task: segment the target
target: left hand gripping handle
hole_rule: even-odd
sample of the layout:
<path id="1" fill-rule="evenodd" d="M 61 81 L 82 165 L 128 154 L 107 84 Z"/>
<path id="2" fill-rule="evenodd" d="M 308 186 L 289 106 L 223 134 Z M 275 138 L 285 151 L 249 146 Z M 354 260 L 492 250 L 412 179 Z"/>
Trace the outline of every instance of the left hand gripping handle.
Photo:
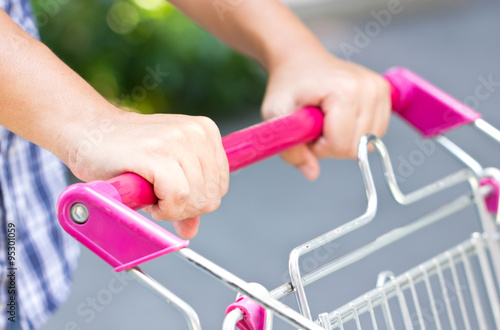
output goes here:
<path id="1" fill-rule="evenodd" d="M 320 109 L 312 107 L 307 107 L 297 111 L 292 114 L 264 122 L 231 134 L 222 139 L 223 146 L 227 156 L 231 173 L 257 162 L 275 155 L 297 144 L 312 142 L 321 135 L 323 124 L 323 115 Z M 148 181 L 133 173 L 126 173 L 105 181 L 116 189 L 121 198 L 122 203 L 135 210 L 154 204 L 157 200 L 154 193 L 153 187 Z"/>
<path id="2" fill-rule="evenodd" d="M 187 246 L 189 242 L 179 238 L 135 211 L 149 205 L 156 203 L 157 199 L 152 185 L 138 174 L 126 173 L 108 180 L 76 184 L 69 187 L 59 197 L 57 208 L 59 222 L 65 230 L 92 251 L 119 271 L 125 270 L 164 254 L 174 252 Z M 290 115 L 265 122 L 227 136 L 222 140 L 229 162 L 230 170 L 234 171 L 276 154 L 298 143 L 312 142 L 322 134 L 323 116 L 321 110 L 309 107 L 300 110 Z"/>

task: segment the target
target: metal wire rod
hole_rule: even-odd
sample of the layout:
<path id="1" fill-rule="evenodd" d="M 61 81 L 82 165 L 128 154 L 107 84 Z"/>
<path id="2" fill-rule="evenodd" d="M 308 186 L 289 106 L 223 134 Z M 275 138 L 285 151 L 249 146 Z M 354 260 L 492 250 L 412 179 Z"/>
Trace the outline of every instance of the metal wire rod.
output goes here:
<path id="1" fill-rule="evenodd" d="M 244 281 L 235 275 L 209 260 L 205 258 L 189 248 L 185 248 L 176 252 L 175 254 L 199 268 L 215 278 L 220 282 L 230 288 L 247 296 L 265 308 L 272 310 L 275 314 L 286 322 L 298 328 L 302 328 L 314 330 L 324 330 L 321 326 L 306 318 L 291 308 L 268 295 L 263 295 L 262 292 L 250 283 Z"/>
<path id="2" fill-rule="evenodd" d="M 197 314 L 192 307 L 152 278 L 138 267 L 133 268 L 126 270 L 135 280 L 175 308 L 183 315 L 187 322 L 190 330 L 201 330 L 201 325 Z"/>
<path id="3" fill-rule="evenodd" d="M 493 139 L 497 142 L 500 143 L 500 131 L 496 128 L 482 119 L 478 119 L 474 121 L 474 126 L 485 134 L 492 138 Z"/>
<path id="4" fill-rule="evenodd" d="M 402 228 L 396 228 L 391 232 L 397 232 L 401 230 L 406 231 L 405 227 L 410 226 L 415 226 L 420 228 L 426 226 L 421 226 L 425 221 L 429 224 L 434 223 L 433 219 L 437 221 L 443 218 L 459 211 L 475 203 L 470 195 L 464 195 L 459 197 L 454 201 L 444 205 L 422 217 L 418 218 L 408 225 Z M 346 266 L 359 259 L 356 259 L 349 263 L 341 264 L 341 267 L 333 261 L 310 272 L 305 274 L 302 278 L 302 283 L 306 286 L 324 277 L 341 268 Z M 271 296 L 277 299 L 284 298 L 295 291 L 291 282 L 287 282 L 271 291 Z M 374 251 L 369 247 L 365 246 L 365 254 L 357 255 L 361 258 L 365 257 Z M 489 187 L 485 186 L 481 188 L 481 194 L 487 195 L 493 190 Z M 385 236 L 389 235 L 389 232 L 379 237 L 375 242 Z M 407 235 L 404 235 L 399 238 L 405 237 Z M 387 244 L 392 242 L 386 241 Z"/>
<path id="5" fill-rule="evenodd" d="M 360 141 L 358 151 L 358 156 L 359 164 L 366 191 L 368 202 L 367 208 L 364 214 L 357 218 L 348 222 L 293 249 L 290 254 L 289 261 L 289 270 L 292 286 L 295 291 L 299 310 L 308 320 L 312 318 L 308 304 L 303 282 L 299 267 L 299 260 L 301 256 L 312 251 L 361 227 L 371 222 L 375 216 L 377 209 L 377 194 L 370 165 L 368 158 L 368 145 L 372 144 L 380 156 L 387 184 L 395 200 L 401 204 L 405 205 L 410 204 L 455 185 L 462 183 L 474 178 L 474 174 L 468 169 L 461 170 L 438 181 L 430 184 L 411 193 L 407 194 L 402 193 L 397 183 L 389 154 L 382 140 L 371 134 L 365 134 Z"/>
<path id="6" fill-rule="evenodd" d="M 472 170 L 477 177 L 483 177 L 483 166 L 461 148 L 453 142 L 444 136 L 440 135 L 433 139 L 440 144 L 446 151 L 455 158 Z"/>
<path id="7" fill-rule="evenodd" d="M 436 265 L 438 262 L 442 271 L 451 267 L 451 266 L 460 262 L 468 262 L 468 256 L 477 255 L 480 245 L 479 241 L 484 242 L 485 238 L 478 233 L 474 233 L 472 238 L 448 250 L 395 278 L 401 290 L 405 290 L 425 280 L 426 276 L 429 277 L 438 273 L 439 269 Z M 369 297 L 373 308 L 383 304 L 384 297 L 381 296 L 381 289 L 388 299 L 397 295 L 398 291 L 393 281 L 388 281 L 384 286 L 372 290 L 328 314 L 334 328 L 338 326 L 339 314 L 343 324 L 354 318 L 352 311 L 352 305 L 355 305 L 359 314 L 363 313 L 369 310 L 369 306 L 366 297 Z M 481 305 L 477 306 L 481 311 Z M 484 320 L 484 317 L 477 318 Z M 475 281 L 470 282 L 475 284 Z"/>
<path id="8" fill-rule="evenodd" d="M 223 324 L 223 330 L 234 330 L 237 323 L 242 320 L 244 316 L 242 311 L 241 310 L 237 308 L 228 313 L 225 318 Z"/>

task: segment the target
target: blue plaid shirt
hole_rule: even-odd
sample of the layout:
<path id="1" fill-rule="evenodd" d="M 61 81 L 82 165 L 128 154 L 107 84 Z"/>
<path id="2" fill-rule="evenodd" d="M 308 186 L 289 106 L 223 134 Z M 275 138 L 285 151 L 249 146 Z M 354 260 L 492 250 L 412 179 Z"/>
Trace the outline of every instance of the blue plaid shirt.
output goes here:
<path id="1" fill-rule="evenodd" d="M 8 320 L 9 315 L 6 307 L 12 296 L 8 291 L 12 278 L 9 267 L 15 266 L 15 292 L 17 304 L 16 327 L 20 326 L 24 329 L 31 329 L 40 327 L 67 297 L 69 293 L 79 251 L 78 244 L 63 231 L 56 219 L 55 208 L 57 197 L 66 186 L 66 170 L 63 164 L 49 152 L 29 142 L 0 126 L 0 305 L 3 312 L 0 318 L 0 329 L 8 329 L 15 325 Z M 31 10 L 29 0 L 0 0 L 0 7 L 20 26 L 34 37 L 39 38 Z M 15 260 L 13 266 L 8 258 L 8 229 L 15 228 Z"/>

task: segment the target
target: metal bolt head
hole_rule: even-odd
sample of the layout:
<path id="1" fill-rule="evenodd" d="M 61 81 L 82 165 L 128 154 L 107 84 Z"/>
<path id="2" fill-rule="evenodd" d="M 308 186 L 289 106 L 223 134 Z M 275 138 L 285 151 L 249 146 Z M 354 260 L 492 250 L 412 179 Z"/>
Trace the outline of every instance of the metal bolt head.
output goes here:
<path id="1" fill-rule="evenodd" d="M 84 204 L 78 203 L 76 203 L 71 206 L 69 213 L 70 211 L 70 216 L 72 220 L 76 223 L 81 224 L 83 224 L 88 220 L 89 216 L 89 212 L 87 208 Z"/>

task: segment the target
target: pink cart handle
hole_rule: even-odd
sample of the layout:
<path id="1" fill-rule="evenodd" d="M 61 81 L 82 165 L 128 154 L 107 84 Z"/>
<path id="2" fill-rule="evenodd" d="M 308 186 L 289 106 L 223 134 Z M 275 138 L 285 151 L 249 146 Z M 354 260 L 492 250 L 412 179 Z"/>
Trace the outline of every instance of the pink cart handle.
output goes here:
<path id="1" fill-rule="evenodd" d="M 187 246 L 189 242 L 181 239 L 131 209 L 136 210 L 155 203 L 157 199 L 151 184 L 137 174 L 127 173 L 104 182 L 100 181 L 70 186 L 60 195 L 57 208 L 59 221 L 64 229 L 83 244 L 119 271 L 130 268 L 161 255 L 179 250 Z M 384 75 L 391 85 L 391 98 L 394 111 L 409 122 L 426 136 L 431 136 L 473 121 L 480 116 L 475 112 L 430 84 L 407 69 L 396 68 L 390 70 Z M 323 125 L 323 112 L 316 108 L 308 107 L 299 110 L 290 115 L 274 119 L 226 136 L 222 140 L 229 162 L 230 170 L 234 171 L 279 153 L 296 144 L 311 142 L 321 136 Z"/>
<path id="2" fill-rule="evenodd" d="M 323 125 L 323 114 L 320 109 L 313 107 L 305 107 L 289 115 L 273 119 L 250 127 L 225 136 L 222 140 L 223 145 L 226 152 L 231 172 L 235 171 L 280 153 L 293 146 L 298 144 L 312 142 L 321 136 Z M 126 173 L 107 180 L 118 191 L 123 204 L 135 210 L 154 204 L 157 200 L 150 182 L 134 173 Z M 397 104 L 399 94 L 397 88 L 391 83 L 391 99 L 393 104 Z"/>
<path id="3" fill-rule="evenodd" d="M 390 84 L 392 106 L 395 112 L 427 137 L 431 137 L 472 122 L 481 117 L 478 113 L 439 89 L 406 68 L 392 68 L 383 75 Z M 231 134 L 223 138 L 222 142 L 227 155 L 231 171 L 235 171 L 249 165 L 279 153 L 294 145 L 314 141 L 322 134 L 323 122 L 323 113 L 319 108 L 307 107 L 297 111 L 292 114 L 264 122 Z M 151 184 L 139 176 L 131 173 L 127 173 L 106 181 L 116 188 L 121 197 L 123 203 L 133 209 L 139 209 L 145 206 L 153 204 L 157 201 Z"/>

